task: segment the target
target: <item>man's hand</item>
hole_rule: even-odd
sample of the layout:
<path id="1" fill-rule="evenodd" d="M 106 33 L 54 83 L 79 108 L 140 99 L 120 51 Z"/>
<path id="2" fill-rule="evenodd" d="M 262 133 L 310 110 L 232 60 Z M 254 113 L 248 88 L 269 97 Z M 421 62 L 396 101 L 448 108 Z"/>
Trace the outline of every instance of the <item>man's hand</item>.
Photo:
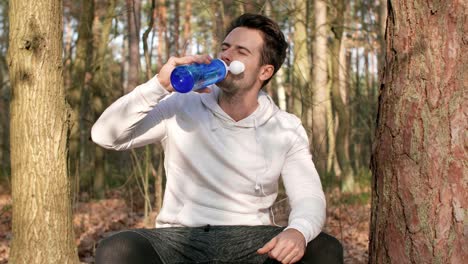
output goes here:
<path id="1" fill-rule="evenodd" d="M 180 65 L 193 64 L 191 63 L 209 64 L 212 59 L 209 55 L 194 55 L 192 56 L 188 56 L 177 58 L 179 57 L 171 57 L 167 62 L 160 70 L 158 75 L 158 79 L 161 85 L 169 92 L 175 91 L 170 82 L 170 76 L 175 67 Z M 197 92 L 209 92 L 209 88 L 202 88 L 204 89 L 197 90 Z"/>
<path id="2" fill-rule="evenodd" d="M 272 239 L 266 244 L 261 248 L 257 250 L 257 254 L 264 254 L 268 253 L 269 257 L 278 261 L 284 264 L 294 263 L 300 260 L 304 255 L 306 247 L 305 239 L 303 235 L 297 230 L 292 228 L 286 230 L 282 232 Z"/>

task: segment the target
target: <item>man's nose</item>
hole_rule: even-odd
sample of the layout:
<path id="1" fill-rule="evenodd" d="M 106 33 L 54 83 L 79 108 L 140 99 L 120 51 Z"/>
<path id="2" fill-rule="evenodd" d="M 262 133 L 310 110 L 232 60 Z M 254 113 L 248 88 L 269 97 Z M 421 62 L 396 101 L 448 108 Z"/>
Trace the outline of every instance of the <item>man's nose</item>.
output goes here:
<path id="1" fill-rule="evenodd" d="M 232 52 L 229 50 L 231 49 L 227 49 L 227 50 L 221 52 L 221 56 L 220 56 L 222 60 L 228 63 L 232 62 L 233 58 L 232 60 Z"/>

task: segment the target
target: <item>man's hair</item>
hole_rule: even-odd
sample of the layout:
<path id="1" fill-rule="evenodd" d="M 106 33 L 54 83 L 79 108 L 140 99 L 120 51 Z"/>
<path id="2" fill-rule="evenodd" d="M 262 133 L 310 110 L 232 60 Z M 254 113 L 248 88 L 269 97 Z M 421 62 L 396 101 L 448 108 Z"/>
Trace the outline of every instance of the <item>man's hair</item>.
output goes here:
<path id="1" fill-rule="evenodd" d="M 262 15 L 245 13 L 232 21 L 226 32 L 226 36 L 233 30 L 238 27 L 244 27 L 259 30 L 262 34 L 264 44 L 261 53 L 260 65 L 270 64 L 274 66 L 274 71 L 272 76 L 279 70 L 285 59 L 288 45 L 282 32 L 278 24 L 269 18 Z M 263 82 L 263 86 L 269 82 L 271 78 Z"/>

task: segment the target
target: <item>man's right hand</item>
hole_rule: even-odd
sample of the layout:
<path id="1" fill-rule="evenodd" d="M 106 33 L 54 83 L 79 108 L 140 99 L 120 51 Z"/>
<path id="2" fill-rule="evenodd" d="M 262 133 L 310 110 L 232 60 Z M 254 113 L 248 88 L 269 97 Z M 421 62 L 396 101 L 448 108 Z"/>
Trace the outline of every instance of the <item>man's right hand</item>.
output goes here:
<path id="1" fill-rule="evenodd" d="M 203 64 L 201 63 L 209 64 L 212 59 L 209 55 L 192 55 L 194 56 L 176 57 L 171 57 L 161 69 L 159 72 L 158 77 L 159 83 L 168 91 L 173 93 L 174 89 L 170 81 L 170 76 L 174 68 L 180 65 L 185 65 L 194 63 L 198 63 Z M 204 89 L 197 90 L 197 92 L 210 92 L 210 88 L 202 88 Z"/>

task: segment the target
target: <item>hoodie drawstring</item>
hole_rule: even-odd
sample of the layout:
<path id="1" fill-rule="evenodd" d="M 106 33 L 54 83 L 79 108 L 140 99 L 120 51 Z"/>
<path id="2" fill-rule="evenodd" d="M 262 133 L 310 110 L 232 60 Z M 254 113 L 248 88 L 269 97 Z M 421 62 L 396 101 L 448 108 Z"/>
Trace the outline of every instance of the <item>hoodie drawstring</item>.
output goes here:
<path id="1" fill-rule="evenodd" d="M 253 119 L 254 125 L 254 129 L 255 145 L 255 162 L 257 165 L 258 159 L 257 161 L 258 156 L 259 152 L 258 154 L 259 139 L 257 131 L 257 125 L 256 118 Z M 260 187 L 258 179 L 258 172 L 256 172 L 255 179 L 255 190 L 257 193 L 260 189 Z"/>

